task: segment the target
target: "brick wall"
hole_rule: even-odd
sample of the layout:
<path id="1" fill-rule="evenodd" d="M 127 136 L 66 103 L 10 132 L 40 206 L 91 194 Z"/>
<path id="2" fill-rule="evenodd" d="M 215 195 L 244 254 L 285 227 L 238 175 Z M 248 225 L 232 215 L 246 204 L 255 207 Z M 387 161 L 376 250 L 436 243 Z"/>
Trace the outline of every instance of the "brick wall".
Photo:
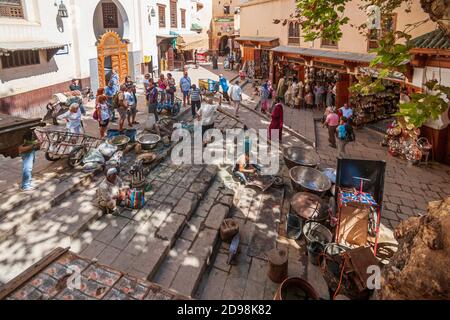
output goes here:
<path id="1" fill-rule="evenodd" d="M 70 81 L 65 82 L 42 88 L 23 93 L 2 98 L 0 98 L 0 113 L 8 114 L 26 118 L 41 117 L 46 113 L 46 106 L 53 94 L 70 91 L 69 90 Z M 90 78 L 86 78 L 81 80 L 82 87 L 85 88 L 90 86 Z"/>

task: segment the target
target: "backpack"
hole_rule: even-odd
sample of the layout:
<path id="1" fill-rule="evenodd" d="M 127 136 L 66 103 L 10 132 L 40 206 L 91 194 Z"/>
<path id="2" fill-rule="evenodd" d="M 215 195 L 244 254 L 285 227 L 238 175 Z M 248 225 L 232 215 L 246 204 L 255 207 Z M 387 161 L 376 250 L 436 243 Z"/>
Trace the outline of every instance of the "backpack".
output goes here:
<path id="1" fill-rule="evenodd" d="M 116 92 L 112 99 L 112 106 L 115 110 L 116 109 L 119 107 L 119 97 L 120 91 L 118 92 Z"/>
<path id="2" fill-rule="evenodd" d="M 346 127 L 346 132 L 345 141 L 350 142 L 354 142 L 355 140 L 355 136 L 354 131 L 352 126 L 347 124 Z"/>

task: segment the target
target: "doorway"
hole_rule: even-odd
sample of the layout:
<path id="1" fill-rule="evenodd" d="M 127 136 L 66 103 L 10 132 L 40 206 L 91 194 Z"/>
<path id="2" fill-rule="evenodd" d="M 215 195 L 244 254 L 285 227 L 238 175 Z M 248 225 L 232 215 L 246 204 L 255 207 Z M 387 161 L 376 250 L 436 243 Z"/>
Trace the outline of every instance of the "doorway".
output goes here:
<path id="1" fill-rule="evenodd" d="M 129 72 L 128 53 L 128 44 L 122 41 L 117 33 L 111 31 L 105 33 L 100 39 L 97 47 L 98 57 L 98 67 L 99 87 L 105 87 L 109 81 L 112 71 L 116 70 L 119 76 L 120 83 L 123 83 Z"/>
<path id="2" fill-rule="evenodd" d="M 228 44 L 229 37 L 227 36 L 223 36 L 220 38 L 219 47 L 219 54 L 223 56 L 224 55 L 228 55 L 230 52 L 230 48 Z"/>

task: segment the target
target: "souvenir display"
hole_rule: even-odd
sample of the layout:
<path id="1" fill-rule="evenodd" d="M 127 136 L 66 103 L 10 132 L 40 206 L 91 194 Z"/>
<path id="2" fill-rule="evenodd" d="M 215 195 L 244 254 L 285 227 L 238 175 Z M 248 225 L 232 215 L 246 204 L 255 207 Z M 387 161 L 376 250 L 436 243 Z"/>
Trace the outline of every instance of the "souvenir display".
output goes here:
<path id="1" fill-rule="evenodd" d="M 400 95 L 400 86 L 391 82 L 387 82 L 385 85 L 386 89 L 382 92 L 365 96 L 357 94 L 352 95 L 351 99 L 351 103 L 354 113 L 354 117 L 353 121 L 354 125 L 359 126 L 364 125 L 364 124 L 390 118 L 394 113 L 398 112 L 398 106 Z"/>

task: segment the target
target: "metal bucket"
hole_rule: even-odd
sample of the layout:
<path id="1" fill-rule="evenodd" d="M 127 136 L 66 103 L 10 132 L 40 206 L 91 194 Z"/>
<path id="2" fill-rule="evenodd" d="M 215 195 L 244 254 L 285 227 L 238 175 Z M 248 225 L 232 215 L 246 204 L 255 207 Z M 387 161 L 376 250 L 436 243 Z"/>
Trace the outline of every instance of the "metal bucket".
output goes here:
<path id="1" fill-rule="evenodd" d="M 303 233 L 306 239 L 308 244 L 312 242 L 318 242 L 322 244 L 324 246 L 331 242 L 333 237 L 332 238 L 332 234 L 328 228 L 327 228 L 323 225 L 317 222 L 312 221 L 308 221 L 303 227 Z"/>
<path id="2" fill-rule="evenodd" d="M 289 173 L 293 189 L 298 192 L 310 192 L 321 196 L 328 191 L 331 187 L 331 182 L 329 178 L 321 172 L 313 168 L 301 166 L 298 166 L 291 169 Z"/>
<path id="3" fill-rule="evenodd" d="M 300 278 L 295 277 L 289 278 L 284 281 L 283 282 L 278 289 L 275 295 L 274 300 L 319 300 L 319 295 L 313 287 L 306 281 Z"/>
<path id="4" fill-rule="evenodd" d="M 343 252 L 350 250 L 350 248 L 340 245 L 336 243 L 330 243 L 325 246 L 325 247 L 324 251 L 325 255 L 329 257 L 326 262 L 327 268 L 329 272 L 335 275 L 339 275 L 340 267 L 340 263 L 336 262 L 334 258 Z"/>
<path id="5" fill-rule="evenodd" d="M 314 265 L 319 265 L 321 264 L 320 257 L 324 250 L 324 247 L 321 242 L 313 241 L 307 245 L 308 256 L 308 260 Z"/>
<path id="6" fill-rule="evenodd" d="M 318 166 L 320 159 L 317 153 L 313 148 L 294 147 L 290 147 L 283 150 L 283 157 L 286 164 L 289 169 L 298 166 L 314 167 L 314 168 Z"/>
<path id="7" fill-rule="evenodd" d="M 293 239 L 295 240 L 299 239 L 302 233 L 302 228 L 303 224 L 302 219 L 300 219 L 297 215 L 290 212 L 287 215 L 287 221 L 286 225 L 287 231 L 286 229 L 286 234 L 289 239 Z"/>

